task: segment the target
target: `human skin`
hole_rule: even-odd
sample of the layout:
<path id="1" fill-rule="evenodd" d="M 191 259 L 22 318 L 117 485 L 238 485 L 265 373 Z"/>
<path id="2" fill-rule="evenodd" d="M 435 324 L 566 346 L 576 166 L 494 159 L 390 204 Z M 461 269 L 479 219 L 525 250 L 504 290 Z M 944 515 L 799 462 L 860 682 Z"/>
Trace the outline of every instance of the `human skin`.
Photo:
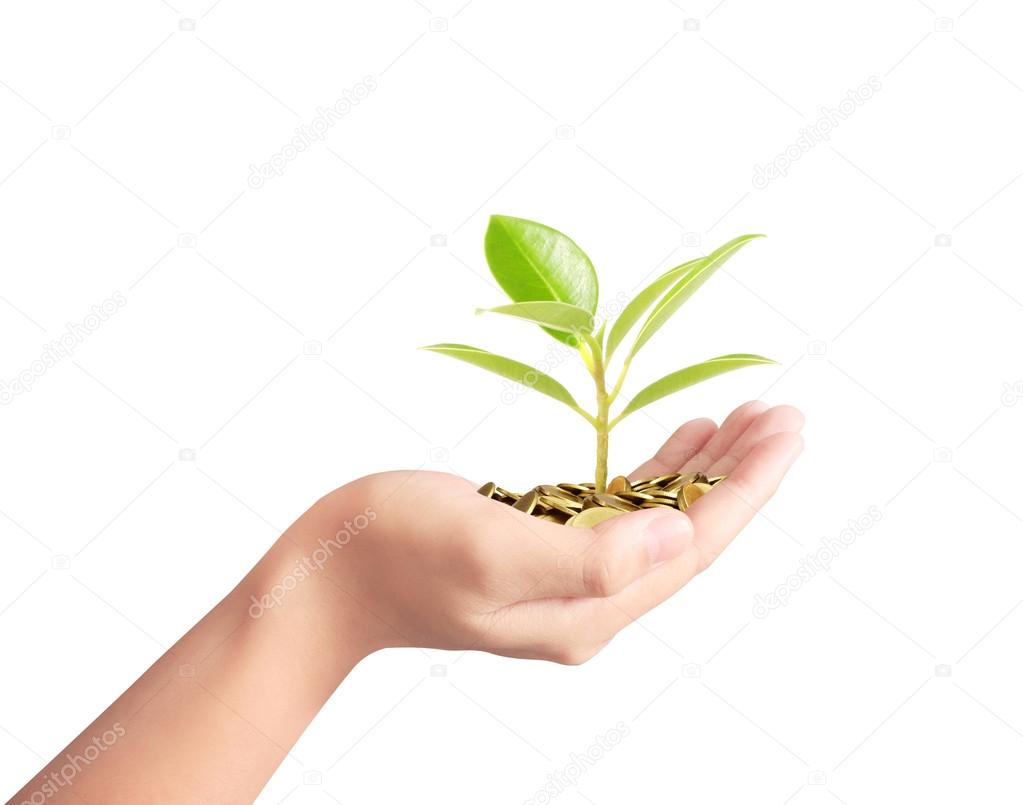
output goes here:
<path id="1" fill-rule="evenodd" d="M 715 559 L 771 496 L 801 449 L 802 414 L 790 407 L 750 402 L 734 410 L 719 428 L 707 418 L 686 422 L 632 478 L 695 470 L 729 476 L 683 514 L 669 509 L 642 510 L 609 520 L 594 529 L 574 529 L 536 519 L 477 495 L 469 481 L 450 475 L 423 471 L 388 472 L 359 479 L 321 498 L 293 524 L 231 592 L 7 803 L 141 803 L 251 803 L 327 699 L 359 661 L 379 649 L 403 646 L 486 651 L 507 656 L 576 664 L 587 661 L 633 620 L 671 596 Z"/>

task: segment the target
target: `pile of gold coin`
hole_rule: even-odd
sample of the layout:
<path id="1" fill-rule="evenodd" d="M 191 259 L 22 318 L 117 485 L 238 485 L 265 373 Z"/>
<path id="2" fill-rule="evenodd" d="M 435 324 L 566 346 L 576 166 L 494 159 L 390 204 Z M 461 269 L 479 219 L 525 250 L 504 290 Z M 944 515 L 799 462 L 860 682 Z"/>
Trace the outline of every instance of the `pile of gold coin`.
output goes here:
<path id="1" fill-rule="evenodd" d="M 635 510 L 659 507 L 669 507 L 684 511 L 697 499 L 727 476 L 709 477 L 702 473 L 677 473 L 631 482 L 624 476 L 618 476 L 609 481 L 605 492 L 598 493 L 593 483 L 563 483 L 555 485 L 540 485 L 521 495 L 503 489 L 492 482 L 484 484 L 478 491 L 482 495 L 540 519 L 576 527 L 591 527 L 602 521 Z"/>

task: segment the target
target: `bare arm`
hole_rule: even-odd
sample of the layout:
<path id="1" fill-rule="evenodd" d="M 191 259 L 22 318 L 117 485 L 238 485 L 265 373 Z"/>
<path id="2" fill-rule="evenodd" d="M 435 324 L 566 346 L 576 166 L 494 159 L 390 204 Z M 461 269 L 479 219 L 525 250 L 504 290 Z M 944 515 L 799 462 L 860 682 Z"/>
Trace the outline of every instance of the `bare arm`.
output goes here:
<path id="1" fill-rule="evenodd" d="M 634 619 L 672 595 L 717 556 L 769 498 L 800 450 L 802 417 L 794 409 L 751 403 L 737 409 L 719 428 L 707 419 L 686 423 L 637 473 L 652 474 L 698 469 L 730 477 L 692 505 L 686 514 L 670 509 L 640 510 L 609 520 L 590 530 L 541 521 L 479 496 L 464 478 L 429 472 L 392 472 L 360 479 L 321 499 L 288 529 L 238 586 L 21 790 L 8 803 L 219 803 L 251 803 L 327 699 L 361 659 L 382 647 L 405 646 L 468 649 L 574 664 L 588 660 Z"/>

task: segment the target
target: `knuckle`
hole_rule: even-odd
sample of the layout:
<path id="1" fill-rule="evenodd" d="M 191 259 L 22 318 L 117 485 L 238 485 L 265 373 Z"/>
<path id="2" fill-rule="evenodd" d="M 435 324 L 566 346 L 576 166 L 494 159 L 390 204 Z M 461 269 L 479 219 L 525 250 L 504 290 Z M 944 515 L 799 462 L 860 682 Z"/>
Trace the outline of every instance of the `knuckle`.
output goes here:
<path id="1" fill-rule="evenodd" d="M 492 572 L 492 564 L 490 554 L 485 545 L 470 531 L 462 534 L 454 556 L 457 565 L 467 580 L 474 585 L 478 586 L 490 579 Z"/>
<path id="2" fill-rule="evenodd" d="M 747 505 L 751 506 L 755 505 L 754 491 L 746 480 L 739 478 L 730 478 L 724 483 L 728 484 L 727 489 L 734 496 Z"/>
<path id="3" fill-rule="evenodd" d="M 616 565 L 606 551 L 598 550 L 589 555 L 583 565 L 583 587 L 586 594 L 593 597 L 604 598 L 613 595 L 621 590 L 623 586 L 622 576 Z"/>
<path id="4" fill-rule="evenodd" d="M 717 558 L 719 554 L 718 552 L 712 552 L 705 549 L 701 549 L 697 551 L 696 568 L 696 573 L 698 574 L 702 573 L 710 567 Z"/>
<path id="5" fill-rule="evenodd" d="M 597 653 L 598 649 L 586 646 L 571 646 L 567 647 L 562 647 L 555 651 L 551 658 L 555 662 L 562 665 L 575 666 L 581 665 L 591 659 Z"/>

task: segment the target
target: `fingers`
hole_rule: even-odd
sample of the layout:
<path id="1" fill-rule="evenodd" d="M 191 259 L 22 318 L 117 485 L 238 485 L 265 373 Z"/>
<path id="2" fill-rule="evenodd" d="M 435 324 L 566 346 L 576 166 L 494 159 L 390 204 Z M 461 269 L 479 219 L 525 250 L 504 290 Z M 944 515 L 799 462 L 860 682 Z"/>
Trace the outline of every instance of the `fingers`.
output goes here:
<path id="1" fill-rule="evenodd" d="M 786 405 L 766 410 L 762 403 L 749 403 L 733 412 L 719 430 L 704 419 L 685 424 L 654 458 L 636 473 L 662 474 L 680 469 L 664 462 L 674 450 L 689 451 L 690 462 L 699 457 L 712 462 L 699 468 L 712 474 L 728 474 L 728 478 L 694 503 L 684 515 L 669 509 L 642 510 L 608 520 L 593 529 L 569 529 L 508 510 L 518 533 L 518 550 L 501 549 L 510 560 L 509 576 L 518 577 L 529 590 L 512 603 L 494 612 L 494 650 L 514 656 L 536 657 L 571 664 L 582 663 L 598 652 L 623 627 L 673 594 L 713 562 L 770 498 L 802 449 L 802 414 Z M 521 533 L 526 525 L 539 537 L 528 550 Z M 701 439 L 703 444 L 693 451 L 693 445 Z"/>
<path id="2" fill-rule="evenodd" d="M 533 599 L 576 597 L 605 598 L 619 593 L 660 563 L 673 559 L 692 547 L 693 529 L 688 517 L 673 509 L 650 509 L 620 515 L 597 525 L 594 529 L 571 528 L 549 523 L 539 523 L 550 528 L 541 535 L 550 540 L 551 546 L 534 544 L 530 550 L 524 550 L 522 543 L 512 556 L 511 563 L 529 586 L 522 598 Z"/>
<path id="3" fill-rule="evenodd" d="M 803 439 L 798 433 L 783 431 L 769 436 L 755 445 L 725 481 L 715 486 L 712 491 L 721 493 L 716 496 L 707 495 L 707 500 L 702 508 L 694 502 L 691 516 L 700 535 L 693 542 L 701 554 L 701 570 L 711 563 L 751 520 L 776 491 L 782 479 L 803 450 Z"/>
<path id="4" fill-rule="evenodd" d="M 707 471 L 709 467 L 729 450 L 736 441 L 768 408 L 765 402 L 754 400 L 741 405 L 730 414 L 717 432 L 703 447 L 699 452 L 680 464 L 674 471 L 684 472 Z"/>
<path id="5" fill-rule="evenodd" d="M 693 456 L 699 453 L 701 449 L 717 432 L 717 427 L 712 420 L 704 418 L 690 421 L 679 427 L 657 452 L 654 457 L 643 464 L 630 475 L 630 479 L 648 478 L 675 472 Z"/>
<path id="6" fill-rule="evenodd" d="M 754 446 L 764 439 L 776 433 L 787 432 L 800 432 L 804 422 L 804 416 L 799 410 L 790 406 L 783 405 L 772 408 L 761 414 L 706 470 L 709 475 L 729 475 Z"/>
<path id="7" fill-rule="evenodd" d="M 692 547 L 677 558 L 658 567 L 610 600 L 633 617 L 637 617 L 675 593 L 698 573 L 707 568 L 750 521 L 775 492 L 779 484 L 802 450 L 802 438 L 798 433 L 782 432 L 768 437 L 753 447 L 728 478 L 693 504 L 687 511 L 694 528 Z"/>

